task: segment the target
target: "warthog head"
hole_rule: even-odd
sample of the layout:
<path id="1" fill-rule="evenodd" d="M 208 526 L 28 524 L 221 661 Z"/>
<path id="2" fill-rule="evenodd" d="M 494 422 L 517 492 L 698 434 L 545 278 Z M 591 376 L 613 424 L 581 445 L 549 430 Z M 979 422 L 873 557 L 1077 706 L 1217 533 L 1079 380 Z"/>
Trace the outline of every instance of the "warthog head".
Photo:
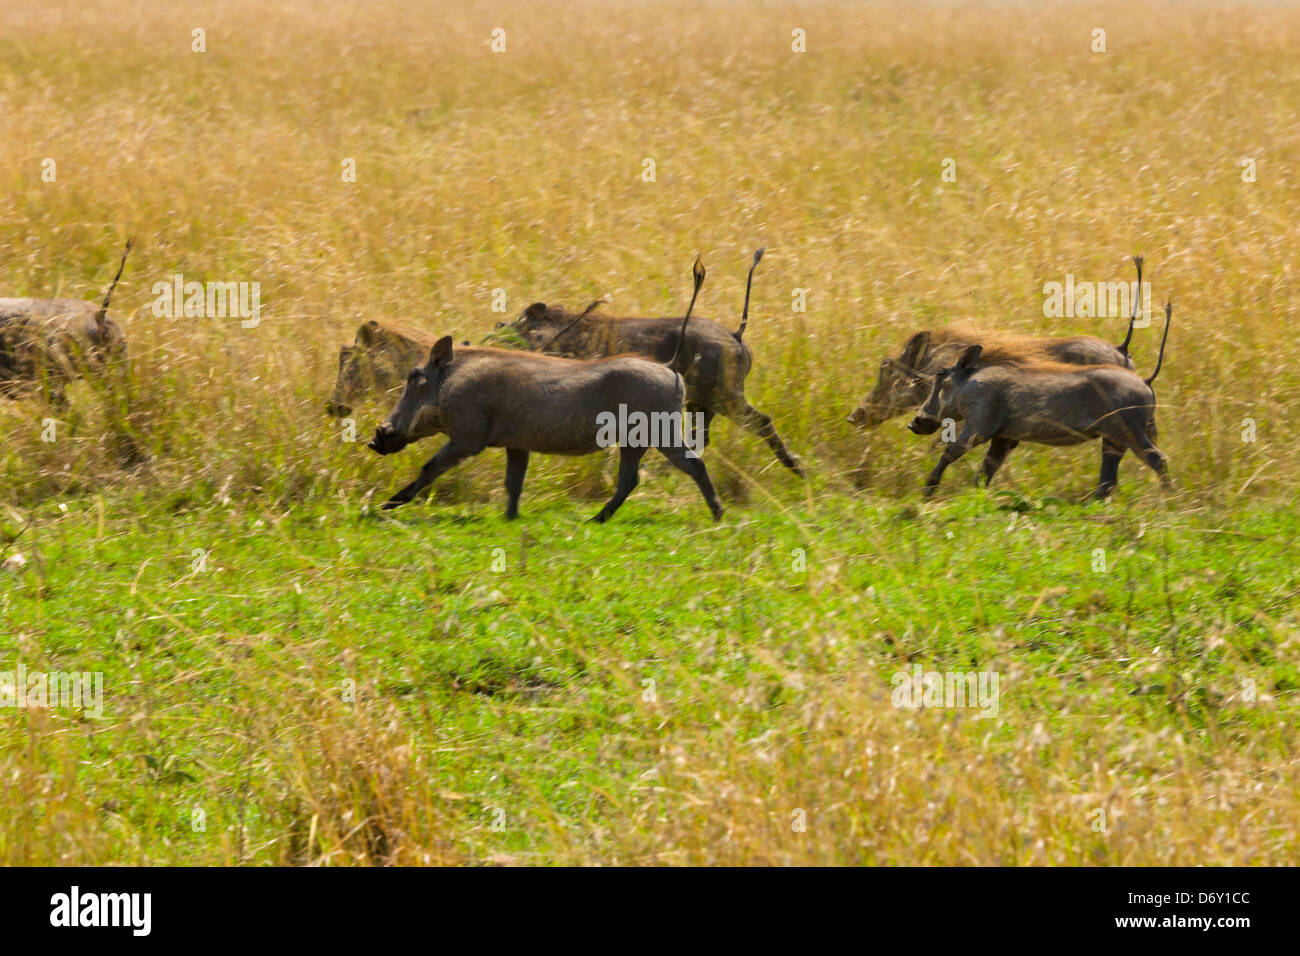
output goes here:
<path id="1" fill-rule="evenodd" d="M 595 299 L 582 313 L 574 314 L 560 307 L 549 306 L 541 302 L 532 303 L 513 323 L 498 322 L 493 333 L 489 336 L 489 340 L 512 337 L 531 351 L 556 351 L 561 348 L 559 340 L 568 331 L 578 325 L 604 301 Z M 586 355 L 591 349 L 575 341 L 573 345 Z"/>
<path id="2" fill-rule="evenodd" d="M 865 397 L 849 417 L 848 421 L 863 430 L 876 427 L 892 417 L 915 407 L 923 401 L 930 390 L 933 379 L 918 368 L 930 346 L 931 333 L 919 331 L 909 339 L 901 355 L 897 358 L 886 357 L 881 361 L 878 379 L 872 392 Z"/>
<path id="3" fill-rule="evenodd" d="M 359 327 L 353 345 L 340 347 L 338 373 L 334 389 L 325 407 L 327 414 L 337 417 L 349 415 L 357 403 L 376 393 L 388 391 L 401 385 L 409 369 L 424 358 L 433 341 L 432 336 L 410 329 L 400 329 L 371 319 Z"/>
<path id="4" fill-rule="evenodd" d="M 366 390 L 366 374 L 369 370 L 371 364 L 363 358 L 363 354 L 358 347 L 345 345 L 340 348 L 338 374 L 333 391 L 325 407 L 326 413 L 332 416 L 341 417 L 350 414 L 353 405 L 361 394 Z"/>
<path id="5" fill-rule="evenodd" d="M 909 424 L 909 430 L 918 435 L 928 435 L 938 431 L 945 417 L 952 417 L 949 408 L 956 381 L 967 377 L 978 365 L 982 348 L 977 344 L 969 347 L 954 367 L 942 369 L 938 372 L 923 404 Z"/>
<path id="6" fill-rule="evenodd" d="M 382 455 L 395 453 L 414 441 L 435 434 L 444 429 L 439 403 L 439 392 L 453 358 L 453 339 L 444 335 L 433 347 L 426 362 L 411 369 L 406 378 L 406 384 L 396 405 L 386 419 L 377 427 L 375 435 L 366 447 Z"/>

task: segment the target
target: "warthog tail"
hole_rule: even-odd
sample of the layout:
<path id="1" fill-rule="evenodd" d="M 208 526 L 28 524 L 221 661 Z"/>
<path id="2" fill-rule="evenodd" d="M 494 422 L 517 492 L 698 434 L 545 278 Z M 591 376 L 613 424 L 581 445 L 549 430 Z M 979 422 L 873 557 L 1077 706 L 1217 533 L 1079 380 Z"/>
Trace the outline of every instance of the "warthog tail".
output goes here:
<path id="1" fill-rule="evenodd" d="M 766 248 L 760 248 L 754 253 L 753 262 L 748 277 L 741 323 L 738 330 L 733 334 L 737 341 L 741 342 L 747 326 L 748 308 L 754 270 L 764 254 Z"/>
<path id="2" fill-rule="evenodd" d="M 1133 258 L 1137 271 L 1137 290 L 1132 304 L 1130 321 L 1125 340 L 1117 348 L 1120 353 L 1127 356 L 1133 332 L 1142 290 L 1142 273 L 1143 257 L 1137 256 Z"/>
<path id="3" fill-rule="evenodd" d="M 1156 367 L 1150 377 L 1144 380 L 1149 387 L 1154 381 L 1161 369 L 1171 318 L 1171 302 L 1167 302 L 1165 307 L 1166 323 Z"/>
<path id="4" fill-rule="evenodd" d="M 692 269 L 694 284 L 693 294 L 682 324 L 672 359 L 667 363 L 668 367 L 674 367 L 678 361 L 685 339 L 687 327 L 698 294 L 706 275 L 706 271 L 698 254 Z"/>
<path id="5" fill-rule="evenodd" d="M 95 315 L 95 322 L 102 328 L 111 299 L 113 293 L 123 272 L 126 260 L 134 242 L 134 237 L 130 237 L 127 241 L 117 272 L 107 292 L 100 309 Z"/>

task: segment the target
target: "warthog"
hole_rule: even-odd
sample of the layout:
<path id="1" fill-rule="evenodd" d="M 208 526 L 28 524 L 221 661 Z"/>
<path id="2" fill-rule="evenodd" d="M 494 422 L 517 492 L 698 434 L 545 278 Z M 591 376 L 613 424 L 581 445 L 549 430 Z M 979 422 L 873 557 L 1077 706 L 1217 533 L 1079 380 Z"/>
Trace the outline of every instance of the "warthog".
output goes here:
<path id="1" fill-rule="evenodd" d="M 1056 362 L 1078 366 L 1102 364 L 1133 368 L 1132 361 L 1120 347 L 1091 336 L 1055 338 L 980 334 L 964 326 L 950 326 L 939 330 L 918 332 L 911 336 L 898 358 L 883 358 L 875 387 L 849 416 L 848 421 L 862 430 L 874 428 L 893 417 L 915 409 L 925 400 L 931 389 L 937 370 L 951 366 L 972 344 L 982 345 L 983 363 L 987 365 L 1032 362 Z"/>
<path id="2" fill-rule="evenodd" d="M 395 389 L 404 383 L 409 371 L 424 360 L 437 340 L 435 336 L 417 329 L 370 320 L 359 326 L 353 345 L 340 347 L 338 376 L 331 396 L 326 405 L 326 413 L 339 418 L 350 414 L 355 404 L 370 395 Z"/>
<path id="3" fill-rule="evenodd" d="M 910 336 L 899 357 L 882 359 L 876 386 L 849 416 L 848 421 L 862 430 L 874 428 L 891 418 L 917 408 L 930 392 L 935 373 L 942 368 L 951 366 L 970 345 L 982 344 L 982 364 L 990 365 L 1018 362 L 1058 362 L 1073 365 L 1115 365 L 1132 370 L 1134 364 L 1128 353 L 1139 303 L 1135 297 L 1125 341 L 1116 346 L 1094 336 L 1048 337 L 1013 336 L 994 333 L 982 334 L 967 326 L 955 325 L 933 331 L 921 331 Z M 1139 295 L 1141 289 L 1142 257 L 1135 257 Z"/>
<path id="4" fill-rule="evenodd" d="M 102 303 L 69 299 L 0 298 L 0 395 L 11 398 L 21 398 L 43 388 L 52 403 L 62 405 L 66 400 L 65 387 L 78 377 L 124 368 L 127 350 L 126 338 L 119 325 L 106 315 L 112 295 L 122 274 L 133 240 L 128 240 L 117 272 Z"/>
<path id="5" fill-rule="evenodd" d="M 509 328 L 533 351 L 584 358 L 632 353 L 669 363 L 686 381 L 688 413 L 703 412 L 705 446 L 714 415 L 721 414 L 763 438 L 781 463 L 802 477 L 803 469 L 781 440 L 769 416 L 751 406 L 744 395 L 744 382 L 754 363 L 751 349 L 743 342 L 754 271 L 765 250 L 756 250 L 748 277 L 740 327 L 733 333 L 714 321 L 696 318 L 691 324 L 688 340 L 677 358 L 679 320 L 672 318 L 603 317 L 591 314 L 598 301 L 579 314 L 540 302 L 532 303 Z M 503 322 L 496 329 L 506 329 Z"/>
<path id="6" fill-rule="evenodd" d="M 681 415 L 686 393 L 683 379 L 671 366 L 629 355 L 592 359 L 571 359 L 516 350 L 477 347 L 454 350 L 450 335 L 436 341 L 426 363 L 411 370 L 398 403 L 367 446 L 379 454 L 390 454 L 423 437 L 442 432 L 449 439 L 422 468 L 417 479 L 393 495 L 383 506 L 386 510 L 404 504 L 456 464 L 490 447 L 506 448 L 507 518 L 515 518 L 530 453 L 580 455 L 596 452 L 603 445 L 601 418 L 617 410 L 650 421 L 676 422 L 671 429 L 649 428 L 646 444 L 621 443 L 616 493 L 592 519 L 606 522 L 638 484 L 640 462 L 649 447 L 656 447 L 671 463 L 694 479 L 716 520 L 723 512 L 703 461 L 684 446 Z M 696 295 L 706 273 L 697 258 L 694 273 Z M 678 340 L 683 343 L 691 311 L 689 307 Z M 680 345 L 672 360 L 680 359 Z"/>
<path id="7" fill-rule="evenodd" d="M 938 371 L 928 398 L 909 426 L 916 434 L 927 435 L 939 430 L 943 419 L 963 422 L 961 432 L 948 444 L 927 480 L 924 493 L 927 497 L 935 491 L 947 466 L 978 444 L 990 442 L 979 478 L 988 483 L 1009 454 L 1022 440 L 1063 447 L 1099 438 L 1103 441 L 1100 480 L 1093 497 L 1104 498 L 1117 486 L 1118 466 L 1126 450 L 1131 450 L 1168 485 L 1165 457 L 1156 447 L 1155 395 L 1151 386 L 1160 370 L 1171 318 L 1171 304 L 1166 304 L 1165 330 L 1155 371 L 1146 380 L 1130 370 L 1113 365 L 1075 366 L 1059 363 L 1031 363 L 1020 365 L 984 365 L 981 345 L 969 346 L 954 366 Z"/>

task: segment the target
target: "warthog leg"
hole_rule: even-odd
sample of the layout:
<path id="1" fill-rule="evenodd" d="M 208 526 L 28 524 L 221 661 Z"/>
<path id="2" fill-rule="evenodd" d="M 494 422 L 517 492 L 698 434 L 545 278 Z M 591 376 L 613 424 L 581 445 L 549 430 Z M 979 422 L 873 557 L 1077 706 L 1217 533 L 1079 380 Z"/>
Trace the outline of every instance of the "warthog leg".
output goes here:
<path id="1" fill-rule="evenodd" d="M 641 460 L 648 450 L 646 447 L 636 447 L 620 446 L 619 469 L 615 494 L 591 520 L 602 524 L 613 515 L 639 483 L 639 468 Z"/>
<path id="2" fill-rule="evenodd" d="M 1134 453 L 1150 467 L 1157 475 L 1163 487 L 1167 489 L 1171 486 L 1167 471 L 1167 462 L 1165 456 L 1156 447 L 1144 429 L 1135 429 L 1133 446 Z"/>
<path id="3" fill-rule="evenodd" d="M 528 450 L 512 449 L 507 449 L 507 466 L 505 483 L 508 499 L 506 513 L 507 519 L 515 519 L 518 515 L 518 502 L 522 489 L 528 464 L 529 454 Z"/>
<path id="4" fill-rule="evenodd" d="M 705 465 L 702 459 L 687 454 L 687 450 L 678 446 L 660 447 L 659 450 L 673 465 L 693 478 L 716 520 L 720 518 L 723 512 Z"/>
<path id="5" fill-rule="evenodd" d="M 683 409 L 692 428 L 696 420 L 696 414 L 703 414 L 703 440 L 700 448 L 707 448 L 710 441 L 710 431 L 712 422 L 717 412 L 699 405 L 688 402 Z"/>
<path id="6" fill-rule="evenodd" d="M 805 474 L 797 460 L 787 449 L 777 432 L 770 417 L 745 402 L 741 402 L 728 411 L 728 416 L 736 420 L 746 429 L 757 434 L 765 440 L 780 462 L 801 477 Z"/>
<path id="7" fill-rule="evenodd" d="M 942 453 L 938 462 L 928 477 L 923 492 L 924 497 L 930 497 L 937 488 L 945 471 L 948 466 L 962 457 L 970 448 L 982 443 L 983 439 L 978 437 L 972 429 L 963 431 L 956 441 L 947 445 Z"/>
<path id="8" fill-rule="evenodd" d="M 1098 486 L 1092 497 L 1098 499 L 1104 499 L 1118 486 L 1118 470 L 1120 462 L 1126 450 L 1123 446 L 1114 443 L 1108 439 L 1103 439 L 1102 448 L 1102 459 Z"/>
<path id="9" fill-rule="evenodd" d="M 976 487 L 980 485 L 982 480 L 984 486 L 991 484 L 992 478 L 1003 464 L 1006 458 L 1013 449 L 1018 446 L 1019 441 L 1000 437 L 996 437 L 990 440 L 990 445 L 982 464 L 982 471 L 976 475 Z"/>
<path id="10" fill-rule="evenodd" d="M 859 489 L 866 488 L 870 482 L 874 459 L 871 446 L 869 442 L 864 448 L 856 464 L 848 474 L 849 481 Z"/>
<path id="11" fill-rule="evenodd" d="M 403 488 L 395 494 L 382 506 L 383 510 L 395 508 L 412 500 L 416 494 L 431 484 L 444 473 L 462 461 L 477 454 L 483 450 L 483 446 L 458 443 L 452 438 L 423 466 L 417 479 Z"/>

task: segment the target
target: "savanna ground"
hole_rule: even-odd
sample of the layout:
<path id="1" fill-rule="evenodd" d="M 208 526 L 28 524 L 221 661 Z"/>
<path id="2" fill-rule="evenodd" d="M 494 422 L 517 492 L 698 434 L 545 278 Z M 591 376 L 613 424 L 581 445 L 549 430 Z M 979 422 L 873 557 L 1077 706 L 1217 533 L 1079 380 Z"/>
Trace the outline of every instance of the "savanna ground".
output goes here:
<path id="1" fill-rule="evenodd" d="M 1300 9 L 1275 5 L 1095 4 L 369 3 L 19 3 L 0 9 L 0 274 L 4 295 L 101 296 L 127 234 L 139 237 L 115 301 L 132 348 L 129 410 L 81 382 L 66 413 L 31 400 L 0 405 L 1 669 L 102 671 L 104 719 L 60 707 L 0 711 L 0 863 L 1296 863 L 1298 853 L 1296 494 L 1300 348 L 1296 341 Z M 697 312 L 734 324 L 750 251 L 765 243 L 747 338 L 758 356 L 748 391 L 810 468 L 804 483 L 777 465 L 761 442 L 720 420 L 707 459 L 729 512 L 715 526 L 687 478 L 648 458 L 644 482 L 609 526 L 584 524 L 611 490 L 613 457 L 533 460 L 518 523 L 502 519 L 503 453 L 490 452 L 441 481 L 429 501 L 380 517 L 373 505 L 410 479 L 436 441 L 381 460 L 321 413 L 342 345 L 363 318 L 393 319 L 474 341 L 536 299 L 579 305 L 606 293 L 616 314 L 679 314 L 697 251 L 711 270 Z M 934 503 L 917 493 L 938 452 L 894 421 L 862 437 L 844 419 L 910 330 L 963 318 L 1018 332 L 1123 335 L 1123 319 L 1043 318 L 1045 281 L 1125 281 L 1135 252 L 1175 316 L 1157 416 L 1177 487 L 1167 496 L 1130 456 L 1112 503 L 1079 504 L 1096 479 L 1097 449 L 1020 448 L 989 492 L 970 487 L 978 454 L 953 467 Z M 153 282 L 186 279 L 261 283 L 262 322 L 154 316 Z M 924 669 L 999 673 L 999 713 L 892 706 L 892 675 Z M 1138 368 L 1154 363 L 1160 322 L 1136 334 Z M 865 490 L 846 480 L 868 440 L 873 452 Z M 357 413 L 360 438 L 393 400 L 389 395 Z M 124 441 L 144 450 L 144 464 L 123 462 Z M 792 29 L 807 31 L 807 53 L 791 52 Z"/>

